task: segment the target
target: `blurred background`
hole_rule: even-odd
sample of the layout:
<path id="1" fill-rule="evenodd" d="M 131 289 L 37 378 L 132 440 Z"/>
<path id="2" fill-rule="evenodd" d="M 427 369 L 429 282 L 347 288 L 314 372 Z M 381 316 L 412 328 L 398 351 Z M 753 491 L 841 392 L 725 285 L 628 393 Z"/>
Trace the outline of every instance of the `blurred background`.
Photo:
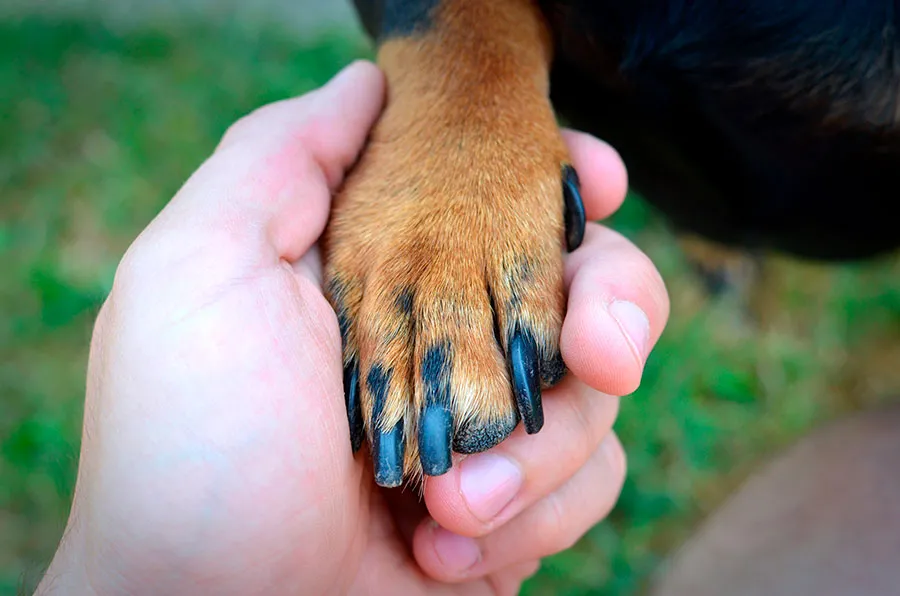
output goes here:
<path id="1" fill-rule="evenodd" d="M 4 0 L 0 5 L 0 595 L 30 593 L 50 559 L 64 527 L 76 472 L 87 352 L 92 321 L 111 284 L 116 265 L 127 246 L 213 148 L 230 122 L 261 104 L 304 92 L 321 84 L 351 59 L 373 55 L 347 1 L 267 0 L 250 3 L 237 0 Z M 636 195 L 610 223 L 637 242 L 662 270 L 674 302 L 670 325 L 649 361 L 641 390 L 624 400 L 616 428 L 629 454 L 629 476 L 617 509 L 572 550 L 549 559 L 524 591 L 529 594 L 638 595 L 670 551 L 761 462 L 818 425 L 900 394 L 900 259 L 831 268 L 771 257 L 750 301 L 732 297 L 708 298 L 668 231 Z"/>

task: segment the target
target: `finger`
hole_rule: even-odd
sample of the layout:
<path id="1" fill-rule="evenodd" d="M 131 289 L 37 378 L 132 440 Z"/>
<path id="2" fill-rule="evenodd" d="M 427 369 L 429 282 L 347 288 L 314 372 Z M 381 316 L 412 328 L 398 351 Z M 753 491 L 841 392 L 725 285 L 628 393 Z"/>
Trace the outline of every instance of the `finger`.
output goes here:
<path id="1" fill-rule="evenodd" d="M 588 220 L 597 220 L 607 218 L 620 207 L 626 195 L 628 187 L 628 178 L 626 169 L 620 156 L 610 145 L 586 133 L 563 129 L 562 135 L 581 183 L 581 193 Z"/>
<path id="2" fill-rule="evenodd" d="M 593 526 L 605 517 L 614 506 L 624 481 L 625 469 L 624 452 L 614 434 L 610 433 L 581 469 L 563 486 L 522 513 L 508 524 L 481 538 L 469 538 L 452 533 L 432 522 L 423 523 L 417 530 L 413 542 L 413 551 L 417 562 L 425 573 L 439 581 L 456 582 L 482 577 L 521 562 L 532 561 L 570 548 Z"/>
<path id="3" fill-rule="evenodd" d="M 520 425 L 505 441 L 488 451 L 466 457 L 444 475 L 428 478 L 423 495 L 431 517 L 447 530 L 466 536 L 482 536 L 505 523 L 562 485 L 581 468 L 610 430 L 618 411 L 618 398 L 599 393 L 572 376 L 568 376 L 557 386 L 547 391 L 544 406 L 547 422 L 540 433 L 528 436 Z"/>
<path id="4" fill-rule="evenodd" d="M 384 78 L 380 70 L 371 62 L 358 60 L 345 67 L 323 86 L 299 97 L 276 102 L 259 108 L 231 125 L 216 148 L 216 154 L 237 145 L 253 144 L 252 150 L 269 146 L 277 148 L 286 143 L 301 141 L 310 151 L 325 175 L 329 189 L 335 191 L 342 181 L 345 172 L 354 162 L 384 102 Z"/>
<path id="5" fill-rule="evenodd" d="M 161 228 L 190 237 L 203 253 L 213 253 L 217 243 L 239 244 L 244 250 L 271 247 L 273 256 L 291 261 L 300 257 L 322 232 L 329 212 L 331 192 L 339 186 L 347 169 L 354 163 L 383 105 L 384 82 L 382 73 L 371 63 L 360 61 L 348 66 L 324 86 L 306 95 L 265 106 L 244 117 L 229 128 L 213 155 L 198 169 L 151 226 L 148 236 Z"/>
<path id="6" fill-rule="evenodd" d="M 669 301 L 664 282 L 652 262 L 632 243 L 616 232 L 595 224 L 588 224 L 582 247 L 566 257 L 565 282 L 569 291 L 567 311 L 560 338 L 561 352 L 568 368 L 577 377 L 599 391 L 616 395 L 627 395 L 639 386 L 645 361 L 652 347 L 661 335 L 669 315 Z"/>

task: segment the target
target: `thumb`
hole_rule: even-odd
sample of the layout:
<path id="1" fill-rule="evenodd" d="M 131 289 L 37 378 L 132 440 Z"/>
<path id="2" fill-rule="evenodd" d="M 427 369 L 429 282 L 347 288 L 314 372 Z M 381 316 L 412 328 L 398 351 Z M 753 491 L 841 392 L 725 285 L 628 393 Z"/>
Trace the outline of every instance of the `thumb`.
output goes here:
<path id="1" fill-rule="evenodd" d="M 346 67 L 324 86 L 302 96 L 267 105 L 242 118 L 230 127 L 213 154 L 193 175 L 150 227 L 175 232 L 207 253 L 219 242 L 240 243 L 242 250 L 263 250 L 267 256 L 290 261 L 298 259 L 321 235 L 329 214 L 331 194 L 342 182 L 345 172 L 355 161 L 383 106 L 385 85 L 381 71 L 371 62 L 357 61 Z"/>

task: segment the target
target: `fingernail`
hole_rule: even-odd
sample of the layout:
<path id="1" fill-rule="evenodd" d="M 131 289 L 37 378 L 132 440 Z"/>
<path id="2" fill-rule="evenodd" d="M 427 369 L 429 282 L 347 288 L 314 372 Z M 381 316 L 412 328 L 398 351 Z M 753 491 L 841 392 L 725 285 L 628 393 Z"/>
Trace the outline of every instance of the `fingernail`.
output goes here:
<path id="1" fill-rule="evenodd" d="M 522 472 L 514 462 L 504 456 L 487 453 L 467 457 L 460 465 L 460 487 L 469 509 L 475 517 L 484 522 L 492 520 L 515 496 L 521 488 L 523 481 Z"/>
<path id="2" fill-rule="evenodd" d="M 480 561 L 481 557 L 480 549 L 474 539 L 455 534 L 438 526 L 433 529 L 434 546 L 437 557 L 445 568 L 455 574 L 462 574 Z"/>
<path id="3" fill-rule="evenodd" d="M 645 313 L 634 303 L 620 300 L 616 300 L 609 305 L 608 310 L 619 325 L 621 330 L 625 334 L 642 363 L 646 359 L 650 330 L 649 321 Z"/>

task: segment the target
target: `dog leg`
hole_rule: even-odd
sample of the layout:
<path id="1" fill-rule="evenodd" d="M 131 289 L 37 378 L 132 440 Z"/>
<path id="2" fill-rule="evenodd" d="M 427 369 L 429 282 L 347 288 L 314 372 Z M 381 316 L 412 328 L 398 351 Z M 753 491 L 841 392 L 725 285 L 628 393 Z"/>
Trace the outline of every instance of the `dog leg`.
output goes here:
<path id="1" fill-rule="evenodd" d="M 380 4 L 378 62 L 388 78 L 388 102 L 365 151 L 337 197 L 326 239 L 328 293 L 340 321 L 344 344 L 345 386 L 353 449 L 367 436 L 373 456 L 376 482 L 386 487 L 445 473 L 451 466 L 451 451 L 474 454 L 504 441 L 521 419 L 527 433 L 538 433 L 543 423 L 540 389 L 558 381 L 565 372 L 558 345 L 565 306 L 562 264 L 564 250 L 575 250 L 582 240 L 585 218 L 576 175 L 571 167 L 548 96 L 551 39 L 538 7 L 529 0 L 386 0 Z"/>

